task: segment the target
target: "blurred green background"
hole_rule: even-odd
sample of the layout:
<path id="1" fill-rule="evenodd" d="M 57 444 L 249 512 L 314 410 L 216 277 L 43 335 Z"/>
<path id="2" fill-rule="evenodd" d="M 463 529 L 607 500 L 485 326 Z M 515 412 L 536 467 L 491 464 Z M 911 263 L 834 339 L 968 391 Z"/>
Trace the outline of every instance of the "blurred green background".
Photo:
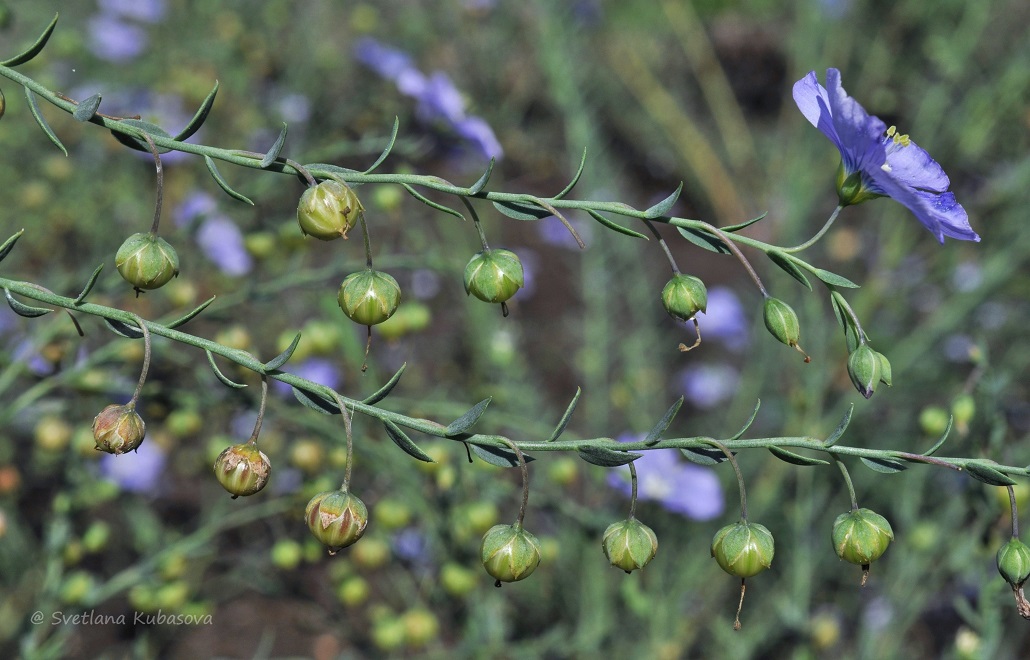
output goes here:
<path id="1" fill-rule="evenodd" d="M 645 433 L 680 395 L 688 402 L 666 437 L 732 435 L 762 399 L 750 436 L 827 435 L 852 403 L 856 413 L 842 444 L 926 451 L 955 411 L 958 422 L 941 455 L 987 457 L 1014 466 L 1029 462 L 1030 396 L 1026 379 L 1030 238 L 1025 229 L 1030 175 L 1030 5 L 1016 0 L 733 2 L 577 0 L 333 3 L 158 0 L 52 3 L 0 2 L 0 56 L 9 58 L 29 45 L 59 8 L 61 22 L 44 52 L 20 71 L 78 100 L 102 92 L 104 112 L 141 115 L 176 134 L 218 79 L 216 109 L 193 142 L 265 151 L 287 121 L 289 158 L 363 169 L 374 161 L 399 116 L 399 142 L 380 171 L 434 174 L 467 186 L 488 164 L 484 145 L 358 57 L 371 42 L 407 53 L 406 68 L 461 90 L 457 115 L 484 119 L 503 150 L 490 189 L 553 195 L 566 185 L 587 149 L 586 170 L 573 196 L 648 207 L 685 182 L 675 214 L 725 225 L 769 213 L 749 234 L 788 246 L 811 237 L 835 206 L 836 149 L 795 110 L 790 86 L 810 70 L 841 69 L 845 88 L 870 111 L 909 134 L 943 165 L 983 242 L 938 244 L 902 206 L 885 199 L 849 209 L 807 258 L 864 285 L 849 297 L 878 349 L 892 361 L 894 385 L 865 402 L 848 382 L 844 343 L 822 290 L 813 294 L 754 256 L 768 287 L 798 310 L 810 365 L 767 335 L 759 320 L 760 296 L 734 260 L 704 252 L 664 230 L 682 267 L 721 292 L 700 325 L 713 336 L 687 355 L 675 349 L 693 333 L 666 316 L 657 297 L 670 272 L 655 243 L 627 238 L 572 213 L 589 249 L 577 250 L 555 218 L 525 224 L 478 207 L 492 245 L 519 252 L 532 282 L 513 300 L 511 317 L 464 295 L 460 273 L 479 243 L 472 227 L 423 205 L 395 186 L 360 186 L 378 266 L 398 278 L 406 297 L 398 316 L 376 331 L 367 373 L 361 374 L 365 337 L 335 306 L 338 282 L 365 263 L 359 240 L 324 244 L 300 237 L 294 217 L 302 186 L 292 178 L 221 165 L 223 177 L 257 204 L 249 207 L 222 194 L 198 157 L 167 157 L 163 236 L 179 249 L 183 274 L 169 286 L 136 299 L 113 269 L 113 254 L 127 235 L 149 228 L 154 206 L 153 162 L 45 104 L 42 110 L 71 154 L 66 159 L 35 126 L 18 86 L 0 79 L 8 107 L 0 125 L 0 234 L 26 230 L 2 272 L 74 296 L 99 263 L 106 264 L 92 299 L 157 319 L 172 319 L 214 294 L 219 299 L 185 329 L 270 359 L 303 331 L 291 369 L 359 398 L 372 393 L 405 361 L 408 371 L 384 407 L 445 422 L 487 396 L 495 397 L 479 428 L 521 439 L 546 439 L 579 385 L 584 393 L 568 433 L 585 438 Z M 6 309 L 0 312 L 0 643 L 3 657 L 586 657 L 1026 657 L 1030 636 L 993 561 L 1010 525 L 1005 491 L 929 466 L 887 476 L 850 464 L 860 503 L 888 517 L 897 539 L 861 589 L 859 568 L 838 561 L 829 544 L 830 524 L 850 505 L 836 469 L 788 465 L 759 450 L 738 456 L 749 487 L 750 517 L 773 531 L 778 548 L 772 569 L 750 580 L 739 633 L 731 630 L 739 586 L 708 557 L 712 533 L 736 517 L 736 487 L 728 465 L 652 486 L 637 515 L 659 535 L 658 557 L 632 576 L 607 566 L 598 540 L 606 525 L 627 515 L 628 501 L 607 470 L 558 453 L 536 456 L 526 526 L 544 541 L 544 562 L 531 579 L 497 589 L 478 564 L 478 539 L 491 524 L 514 520 L 520 495 L 516 472 L 468 462 L 460 444 L 415 438 L 439 463 L 420 465 L 389 443 L 378 424 L 356 419 L 353 490 L 372 510 L 368 534 L 331 559 L 306 531 L 301 512 L 310 495 L 340 483 L 344 463 L 342 427 L 278 391 L 271 399 L 260 444 L 274 464 L 271 486 L 247 501 L 232 501 L 209 474 L 213 457 L 251 432 L 259 388 L 225 389 L 196 351 L 158 340 L 140 411 L 148 425 L 146 452 L 104 461 L 95 452 L 89 423 L 103 405 L 128 400 L 143 351 L 86 316 L 81 339 L 65 314 L 25 320 Z M 135 612 L 211 615 L 211 625 L 133 624 Z M 50 613 L 128 616 L 126 624 L 64 623 Z M 254 375 L 222 365 L 228 376 L 256 386 Z M 723 494 L 699 486 L 716 477 Z"/>

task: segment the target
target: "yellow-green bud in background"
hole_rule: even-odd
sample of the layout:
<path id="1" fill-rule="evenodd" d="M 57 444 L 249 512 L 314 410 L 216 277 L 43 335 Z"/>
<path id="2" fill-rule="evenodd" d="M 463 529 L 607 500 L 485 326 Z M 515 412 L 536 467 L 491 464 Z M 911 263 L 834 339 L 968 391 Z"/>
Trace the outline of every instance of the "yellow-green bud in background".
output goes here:
<path id="1" fill-rule="evenodd" d="M 656 535 L 653 530 L 633 517 L 629 519 L 613 523 L 607 527 L 602 538 L 602 545 L 605 556 L 610 562 L 612 566 L 620 568 L 628 573 L 646 566 L 655 556 L 658 548 L 658 543 Z"/>
<path id="2" fill-rule="evenodd" d="M 541 548 L 539 540 L 532 534 L 523 529 L 520 523 L 509 525 L 496 525 L 487 531 L 483 538 L 481 546 L 481 558 L 485 569 L 496 581 L 496 587 L 502 582 L 512 582 L 524 579 L 533 573 L 541 561 Z"/>
<path id="3" fill-rule="evenodd" d="M 116 253 L 116 267 L 121 276 L 137 290 L 152 290 L 162 286 L 179 274 L 179 261 L 176 251 L 167 241 L 151 233 L 136 233 L 125 240 Z"/>
<path id="4" fill-rule="evenodd" d="M 731 575 L 742 578 L 751 577 L 769 568 L 774 555 L 774 540 L 770 531 L 762 525 L 742 520 L 722 528 L 714 536 L 711 548 L 711 554 L 723 570 Z"/>
<path id="5" fill-rule="evenodd" d="M 309 528 L 315 537 L 328 548 L 329 555 L 334 555 L 338 550 L 351 545 L 360 539 L 364 533 L 368 523 L 368 511 L 364 503 L 351 493 L 339 490 L 321 492 L 314 496 L 306 506 L 305 517 Z"/>
<path id="6" fill-rule="evenodd" d="M 682 321 L 689 321 L 699 312 L 705 312 L 707 305 L 707 291 L 703 282 L 695 276 L 676 273 L 664 287 L 661 295 L 663 306 L 670 315 Z"/>
<path id="7" fill-rule="evenodd" d="M 473 295 L 483 301 L 490 303 L 502 303 L 510 299 L 524 284 L 524 274 L 522 265 L 518 257 L 514 252 L 503 249 L 491 249 L 476 253 L 467 264 L 464 273 L 464 286 L 467 294 Z"/>
<path id="8" fill-rule="evenodd" d="M 881 556 L 894 538 L 894 533 L 888 521 L 882 516 L 866 508 L 862 508 L 839 515 L 835 520 L 832 529 L 832 541 L 835 552 L 842 559 L 856 565 L 867 566 Z"/>
<path id="9" fill-rule="evenodd" d="M 221 452 L 214 462 L 214 472 L 220 484 L 235 498 L 252 495 L 263 489 L 269 479 L 271 467 L 268 457 L 252 442 L 230 445 Z"/>
<path id="10" fill-rule="evenodd" d="M 343 312 L 356 323 L 369 326 L 378 324 L 390 318 L 397 310 L 401 297 L 401 290 L 396 280 L 388 273 L 367 269 L 349 275 L 343 282 L 338 294 L 338 303 Z"/>
<path id="11" fill-rule="evenodd" d="M 104 408 L 95 418 L 92 426 L 96 449 L 112 454 L 121 454 L 137 449 L 143 441 L 145 434 L 145 425 L 140 416 L 136 413 L 134 404 L 123 405 L 113 404 Z"/>
<path id="12" fill-rule="evenodd" d="M 764 323 L 771 334 L 779 341 L 803 353 L 798 343 L 800 338 L 800 329 L 798 317 L 792 308 L 784 301 L 771 297 L 765 297 L 763 312 Z M 809 362 L 807 354 L 804 361 Z"/>
<path id="13" fill-rule="evenodd" d="M 881 378 L 881 355 L 877 353 L 866 344 L 862 343 L 850 354 L 847 365 L 848 371 L 851 380 L 858 392 L 868 399 L 872 396 Z"/>
<path id="14" fill-rule="evenodd" d="M 998 569 L 1003 578 L 1015 589 L 1020 588 L 1030 576 L 1030 548 L 1018 538 L 1013 538 L 1000 548 L 997 554 L 997 563 Z"/>
<path id="15" fill-rule="evenodd" d="M 347 232 L 353 227 L 364 208 L 351 188 L 335 180 L 326 180 L 305 190 L 300 199 L 297 212 L 298 222 L 303 233 L 324 241 L 347 237 Z"/>

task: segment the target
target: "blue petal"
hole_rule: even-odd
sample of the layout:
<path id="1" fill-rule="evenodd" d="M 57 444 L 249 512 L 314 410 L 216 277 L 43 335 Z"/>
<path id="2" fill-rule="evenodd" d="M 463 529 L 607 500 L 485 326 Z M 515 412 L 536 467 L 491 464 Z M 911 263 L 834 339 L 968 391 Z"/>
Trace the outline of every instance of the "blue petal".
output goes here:
<path id="1" fill-rule="evenodd" d="M 891 197 L 908 208 L 927 229 L 943 244 L 945 237 L 980 242 L 980 237 L 970 226 L 967 213 L 951 192 L 937 193 L 914 189 L 895 179 L 891 174 L 880 170 L 879 174 L 874 175 L 876 184 Z"/>
<path id="2" fill-rule="evenodd" d="M 850 165 L 849 171 L 860 171 L 867 172 L 873 168 L 878 168 L 886 161 L 886 153 L 882 140 L 886 127 L 883 122 L 874 116 L 870 116 L 860 104 L 847 95 L 840 83 L 840 72 L 836 69 L 827 69 L 827 78 L 829 109 L 836 132 L 839 137 L 838 149 L 840 149 L 846 165 Z"/>
<path id="3" fill-rule="evenodd" d="M 889 146 L 886 162 L 890 169 L 891 176 L 904 184 L 917 189 L 940 193 L 947 191 L 950 184 L 949 178 L 938 163 L 923 149 L 912 141 L 906 146 L 891 150 Z"/>

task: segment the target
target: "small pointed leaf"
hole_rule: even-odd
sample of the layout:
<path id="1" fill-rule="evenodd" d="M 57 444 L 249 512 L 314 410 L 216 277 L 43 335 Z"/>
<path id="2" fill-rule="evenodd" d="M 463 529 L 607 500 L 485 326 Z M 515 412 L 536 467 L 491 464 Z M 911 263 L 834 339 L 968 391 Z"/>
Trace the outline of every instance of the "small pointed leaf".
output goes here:
<path id="1" fill-rule="evenodd" d="M 596 465 L 604 467 L 616 467 L 630 463 L 642 456 L 642 454 L 625 451 L 617 451 L 600 447 L 591 446 L 587 445 L 579 448 L 577 452 L 582 459 L 587 462 Z"/>
<path id="2" fill-rule="evenodd" d="M 278 159 L 284 145 L 287 135 L 287 125 L 284 121 L 281 131 L 279 135 L 260 163 L 261 169 L 266 169 Z"/>
<path id="3" fill-rule="evenodd" d="M 373 394 L 362 401 L 363 404 L 369 405 L 373 405 L 387 397 L 397 384 L 406 368 L 406 363 L 403 363 L 396 373 L 389 379 L 389 381 Z"/>
<path id="4" fill-rule="evenodd" d="M 368 174 L 372 172 L 387 158 L 395 143 L 398 134 L 399 126 L 399 118 L 395 117 L 391 136 L 386 146 L 381 154 L 371 166 L 362 173 L 364 174 Z"/>
<path id="5" fill-rule="evenodd" d="M 95 94 L 79 103 L 72 115 L 75 120 L 82 122 L 89 122 L 95 115 L 101 103 L 101 94 Z"/>
<path id="6" fill-rule="evenodd" d="M 201 127 L 206 120 L 212 108 L 217 93 L 219 88 L 219 82 L 216 80 L 212 89 L 203 101 L 195 114 L 188 124 L 184 127 L 182 131 L 175 136 L 175 141 L 184 141 L 196 133 Z"/>
<path id="7" fill-rule="evenodd" d="M 709 447 L 701 447 L 697 448 L 681 448 L 680 451 L 685 458 L 696 464 L 704 466 L 712 466 L 717 465 L 727 460 L 727 456 L 720 449 Z M 736 451 L 731 453 L 736 456 Z"/>
<path id="8" fill-rule="evenodd" d="M 53 32 L 58 20 L 59 14 L 55 14 L 53 19 L 33 45 L 21 54 L 1 62 L 0 65 L 8 67 L 14 67 L 29 61 L 42 51 Z"/>
<path id="9" fill-rule="evenodd" d="M 480 178 L 468 188 L 468 196 L 474 196 L 480 193 L 486 186 L 492 174 L 495 163 L 495 158 L 491 158 L 486 170 Z"/>
<path id="10" fill-rule="evenodd" d="M 518 467 L 519 463 L 517 455 L 511 449 L 491 446 L 483 446 L 471 443 L 466 443 L 473 453 L 486 463 L 505 468 Z M 529 455 L 523 453 L 524 460 L 528 463 L 536 459 Z M 483 436 L 472 436 L 475 437 L 485 437 Z"/>
<path id="11" fill-rule="evenodd" d="M 392 420 L 384 419 L 384 425 L 391 440 L 407 453 L 418 460 L 429 463 L 434 463 L 433 459 L 416 445 L 411 440 Z"/>
<path id="12" fill-rule="evenodd" d="M 818 268 L 811 265 L 806 262 L 798 260 L 798 265 L 804 268 L 828 285 L 846 288 L 860 288 L 859 285 L 844 277 L 823 269 Z"/>
<path id="13" fill-rule="evenodd" d="M 30 112 L 37 123 L 54 145 L 57 146 L 67 157 L 68 153 L 67 150 L 44 118 L 38 106 L 34 93 L 27 87 L 24 88 Z"/>
<path id="14" fill-rule="evenodd" d="M 779 267 L 786 272 L 803 285 L 812 291 L 812 287 L 810 282 L 788 255 L 776 250 L 770 250 L 767 254 L 770 259 Z"/>
<path id="15" fill-rule="evenodd" d="M 130 325 L 120 321 L 112 319 L 104 318 L 106 324 L 110 330 L 119 335 L 126 338 L 137 339 L 142 338 L 143 334 L 136 326 Z"/>
<path id="16" fill-rule="evenodd" d="M 741 438 L 746 431 L 748 430 L 755 420 L 760 407 L 761 401 L 758 399 L 750 417 L 739 431 L 734 436 L 729 439 L 731 441 L 735 441 Z"/>
<path id="17" fill-rule="evenodd" d="M 26 230 L 22 229 L 19 230 L 4 242 L 0 247 L 0 261 L 6 258 L 11 251 L 18 240 Z"/>
<path id="18" fill-rule="evenodd" d="M 860 460 L 868 467 L 874 471 L 885 474 L 894 474 L 906 470 L 907 466 L 900 462 L 889 459 L 873 458 L 860 457 Z"/>
<path id="19" fill-rule="evenodd" d="M 769 446 L 768 448 L 771 453 L 779 459 L 792 464 L 802 466 L 829 465 L 827 461 L 804 456 L 776 446 Z"/>
<path id="20" fill-rule="evenodd" d="M 692 243 L 697 246 L 713 252 L 728 254 L 730 250 L 721 239 L 706 232 L 691 228 L 677 227 L 678 232 L 685 238 Z"/>
<path id="21" fill-rule="evenodd" d="M 232 189 L 222 176 L 218 170 L 214 160 L 209 156 L 205 155 L 204 159 L 210 173 L 216 182 L 222 190 L 235 199 L 253 206 L 254 202 L 247 197 L 239 193 Z"/>
<path id="22" fill-rule="evenodd" d="M 645 445 L 652 446 L 660 441 L 661 437 L 667 429 L 679 411 L 685 399 L 682 395 L 667 411 L 663 417 L 658 422 L 649 432 L 644 440 Z"/>
<path id="23" fill-rule="evenodd" d="M 485 411 L 492 399 L 492 396 L 479 402 L 465 413 L 459 418 L 455 420 L 444 429 L 444 434 L 448 437 L 452 437 L 464 433 L 473 427 L 478 421 Z"/>
<path id="24" fill-rule="evenodd" d="M 448 214 L 455 216 L 464 221 L 465 217 L 459 212 L 451 208 L 435 202 L 429 199 L 420 193 L 408 184 L 401 184 L 409 194 L 410 194 L 418 200 L 430 207 Z"/>
<path id="25" fill-rule="evenodd" d="M 209 363 L 209 365 L 220 382 L 229 387 L 239 389 L 247 387 L 247 385 L 235 382 L 228 378 L 220 371 L 215 362 L 213 354 L 210 350 L 205 350 Z"/>
<path id="26" fill-rule="evenodd" d="M 167 328 L 178 328 L 194 318 L 209 306 L 215 300 L 216 296 L 213 296 L 207 300 L 190 312 L 183 316 L 167 324 Z"/>
<path id="27" fill-rule="evenodd" d="M 301 338 L 301 334 L 299 331 L 289 346 L 281 353 L 274 358 L 263 364 L 263 367 L 268 371 L 273 371 L 278 369 L 289 360 L 296 349 Z"/>
<path id="28" fill-rule="evenodd" d="M 826 439 L 823 443 L 823 446 L 828 448 L 837 443 L 844 433 L 850 423 L 854 409 L 854 404 L 851 404 L 846 412 L 843 416 L 835 429 Z"/>
<path id="29" fill-rule="evenodd" d="M 552 215 L 551 212 L 538 206 L 517 202 L 493 202 L 494 207 L 502 214 L 517 220 L 528 221 L 535 221 Z"/>
<path id="30" fill-rule="evenodd" d="M 28 318 L 34 318 L 42 316 L 53 311 L 52 309 L 33 307 L 25 304 L 15 299 L 8 288 L 4 287 L 4 292 L 8 302 L 12 310 L 19 315 Z"/>
<path id="31" fill-rule="evenodd" d="M 952 416 L 949 416 L 948 424 L 942 435 L 932 448 L 923 454 L 925 456 L 931 456 L 941 448 L 949 436 L 954 420 Z"/>
<path id="32" fill-rule="evenodd" d="M 132 127 L 152 137 L 166 138 L 171 140 L 171 136 L 165 130 L 153 123 L 134 119 L 122 119 L 117 123 Z M 112 134 L 119 142 L 128 147 L 142 152 L 151 153 L 150 147 L 145 139 L 124 133 L 111 130 Z M 167 153 L 172 150 L 165 147 L 155 145 L 159 154 Z"/>
<path id="33" fill-rule="evenodd" d="M 996 486 L 1013 486 L 1017 483 L 1008 476 L 985 463 L 971 461 L 965 464 L 964 468 L 971 477 L 986 484 Z"/>
<path id="34" fill-rule="evenodd" d="M 577 391 L 550 437 L 547 440 L 547 442 L 552 442 L 556 440 L 561 436 L 568 424 L 576 408 L 582 392 L 581 388 L 577 387 Z"/>
<path id="35" fill-rule="evenodd" d="M 83 302 L 94 286 L 104 266 L 102 262 L 93 272 L 82 291 L 74 300 L 74 304 L 77 305 Z"/>
<path id="36" fill-rule="evenodd" d="M 665 199 L 649 208 L 644 213 L 646 218 L 653 219 L 667 215 L 669 211 L 677 201 L 681 193 L 684 184 L 681 181 L 676 190 Z"/>
<path id="37" fill-rule="evenodd" d="M 560 192 L 554 196 L 554 199 L 561 199 L 571 192 L 580 179 L 585 167 L 587 152 L 586 148 L 584 148 L 580 163 L 576 173 L 568 185 Z"/>
<path id="38" fill-rule="evenodd" d="M 625 235 L 646 240 L 649 240 L 647 236 L 643 234 L 622 226 L 609 219 L 598 212 L 588 209 L 588 214 L 601 224 L 609 229 Z"/>
<path id="39" fill-rule="evenodd" d="M 311 393 L 294 386 L 292 391 L 296 399 L 306 407 L 320 413 L 328 415 L 340 414 L 340 410 L 337 403 L 320 395 Z"/>
<path id="40" fill-rule="evenodd" d="M 767 211 L 758 216 L 742 223 L 721 227 L 722 232 L 736 232 L 752 225 L 763 219 L 767 216 Z"/>

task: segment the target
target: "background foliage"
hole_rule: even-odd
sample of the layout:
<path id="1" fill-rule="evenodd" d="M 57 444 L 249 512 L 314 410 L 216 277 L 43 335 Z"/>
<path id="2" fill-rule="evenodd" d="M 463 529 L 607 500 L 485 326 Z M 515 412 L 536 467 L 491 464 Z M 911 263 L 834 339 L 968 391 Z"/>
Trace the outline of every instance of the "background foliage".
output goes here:
<path id="1" fill-rule="evenodd" d="M 359 242 L 324 244 L 301 238 L 293 218 L 301 187 L 293 179 L 224 166 L 221 173 L 258 204 L 250 208 L 223 195 L 196 157 L 167 157 L 165 237 L 179 247 L 183 273 L 172 285 L 136 299 L 109 267 L 97 285 L 97 300 L 153 318 L 172 317 L 216 293 L 219 299 L 189 330 L 271 358 L 301 329 L 305 336 L 291 366 L 357 397 L 373 392 L 405 361 L 409 369 L 386 407 L 439 420 L 458 415 L 480 398 L 495 397 L 482 424 L 517 438 L 545 438 L 579 385 L 584 393 L 569 433 L 587 437 L 644 433 L 679 395 L 688 398 L 676 432 L 719 436 L 739 427 L 760 397 L 756 435 L 827 434 L 851 402 L 857 405 L 848 443 L 924 452 L 957 401 L 976 403 L 973 418 L 958 425 L 943 453 L 1026 463 L 1030 413 L 1026 380 L 1030 239 L 1023 229 L 1029 172 L 1030 10 L 1022 2 L 801 2 L 787 10 L 772 2 L 458 2 L 413 3 L 66 2 L 53 41 L 25 72 L 76 99 L 103 92 L 105 111 L 141 112 L 178 131 L 218 78 L 222 89 L 198 141 L 264 151 L 284 120 L 292 126 L 285 153 L 300 160 L 366 167 L 381 150 L 395 115 L 402 121 L 399 142 L 385 168 L 472 182 L 488 160 L 480 148 L 358 60 L 362 36 L 405 51 L 422 72 L 442 71 L 464 94 L 468 112 L 490 124 L 503 150 L 491 186 L 550 194 L 564 187 L 587 147 L 582 196 L 648 206 L 685 181 L 678 214 L 727 225 L 770 211 L 754 235 L 790 245 L 811 236 L 836 204 L 831 184 L 837 154 L 793 107 L 789 85 L 813 68 L 840 67 L 849 93 L 925 146 L 943 164 L 983 243 L 937 245 L 900 205 L 879 200 L 850 210 L 816 250 L 834 270 L 864 285 L 851 299 L 869 333 L 893 363 L 894 387 L 865 402 L 847 381 L 842 340 L 827 303 L 775 269 L 762 270 L 768 285 L 800 313 L 808 366 L 755 325 L 760 299 L 733 261 L 698 250 L 667 232 L 682 267 L 727 292 L 708 312 L 713 336 L 688 355 L 675 349 L 691 332 L 665 316 L 657 296 L 669 273 L 656 248 L 575 217 L 589 249 L 578 251 L 556 220 L 522 223 L 483 211 L 492 244 L 519 252 L 531 279 L 507 318 L 463 294 L 460 271 L 478 245 L 474 230 L 386 186 L 361 186 L 378 266 L 394 273 L 407 295 L 397 323 L 381 328 L 363 376 L 364 329 L 345 321 L 334 301 L 340 279 L 364 263 Z M 488 526 L 513 519 L 520 499 L 516 472 L 467 463 L 458 443 L 426 443 L 439 464 L 419 466 L 384 438 L 379 426 L 356 420 L 354 489 L 373 510 L 368 536 L 330 560 L 299 520 L 304 501 L 342 476 L 342 428 L 281 394 L 271 401 L 261 442 L 275 469 L 269 489 L 249 501 L 231 501 L 209 474 L 214 455 L 250 434 L 258 389 L 228 390 L 214 379 L 202 356 L 159 341 L 142 402 L 150 449 L 110 464 L 95 453 L 89 423 L 102 406 L 129 398 L 142 350 L 89 319 L 81 340 L 66 317 L 24 319 L 0 310 L 0 566 L 0 650 L 89 656 L 301 655 L 353 657 L 388 652 L 454 657 L 611 655 L 769 657 L 1017 657 L 1029 638 L 993 562 L 1008 525 L 1007 502 L 995 490 L 949 471 L 918 467 L 893 476 L 852 468 L 860 503 L 889 518 L 898 538 L 861 590 L 858 568 L 838 562 L 829 545 L 829 525 L 849 504 L 835 470 L 790 466 L 761 451 L 741 453 L 753 518 L 777 535 L 774 568 L 751 581 L 740 633 L 730 628 L 738 587 L 707 556 L 711 534 L 736 516 L 730 468 L 672 475 L 637 514 L 659 534 L 659 556 L 642 572 L 628 576 L 606 565 L 599 533 L 629 506 L 608 470 L 552 453 L 533 463 L 528 527 L 544 540 L 545 560 L 532 579 L 497 590 L 477 563 L 479 537 Z M 150 226 L 154 166 L 98 130 L 43 109 L 71 154 L 66 159 L 35 129 L 19 89 L 4 82 L 8 108 L 0 126 L 0 234 L 27 229 L 3 273 L 73 293 L 127 236 Z M 31 626 L 28 614 L 49 607 L 63 612 L 210 612 L 211 626 Z M 0 4 L 2 52 L 19 52 L 53 16 L 52 3 Z M 670 492 L 704 511 L 676 513 Z M 727 495 L 721 493 L 700 487 L 713 473 Z"/>

